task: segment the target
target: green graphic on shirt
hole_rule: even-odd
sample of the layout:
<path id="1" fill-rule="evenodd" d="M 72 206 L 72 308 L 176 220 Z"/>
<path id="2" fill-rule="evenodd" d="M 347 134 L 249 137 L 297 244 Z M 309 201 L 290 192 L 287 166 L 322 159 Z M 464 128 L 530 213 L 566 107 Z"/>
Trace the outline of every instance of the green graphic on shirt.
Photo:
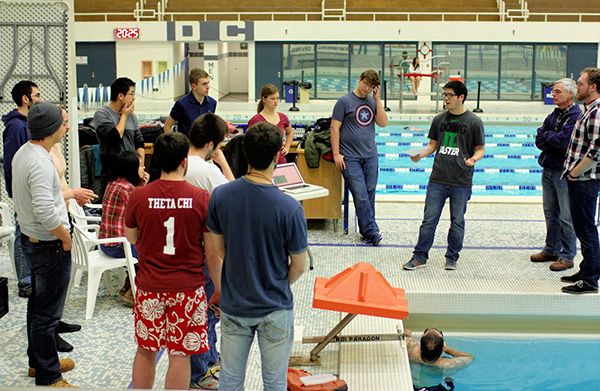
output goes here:
<path id="1" fill-rule="evenodd" d="M 442 146 L 450 147 L 452 148 L 456 148 L 457 146 L 456 138 L 457 134 L 455 133 L 446 132 L 444 135 L 444 139 L 442 143 Z"/>

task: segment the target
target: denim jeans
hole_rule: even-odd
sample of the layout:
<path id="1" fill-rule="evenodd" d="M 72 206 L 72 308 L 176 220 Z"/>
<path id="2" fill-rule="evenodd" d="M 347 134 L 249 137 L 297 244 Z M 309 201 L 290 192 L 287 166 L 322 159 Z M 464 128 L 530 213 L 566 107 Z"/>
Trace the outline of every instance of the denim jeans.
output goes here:
<path id="1" fill-rule="evenodd" d="M 258 342 L 261 354 L 263 383 L 265 391 L 287 391 L 287 371 L 293 340 L 293 310 L 277 310 L 262 318 L 247 318 L 230 316 L 221 311 L 221 369 L 219 390 L 243 391 L 248 356 L 255 334 L 258 334 Z"/>
<path id="2" fill-rule="evenodd" d="M 108 246 L 100 245 L 101 250 L 104 254 L 114 258 L 124 258 L 125 254 L 123 246 L 123 243 L 119 243 L 118 245 L 114 246 Z M 139 255 L 136 249 L 134 244 L 131 245 L 132 256 L 137 259 Z"/>
<path id="3" fill-rule="evenodd" d="M 426 194 L 424 213 L 424 218 L 420 228 L 418 240 L 413 253 L 413 258 L 422 261 L 427 261 L 428 257 L 428 253 L 433 244 L 436 230 L 446 199 L 450 199 L 450 217 L 451 223 L 447 239 L 448 245 L 445 257 L 456 261 L 459 257 L 459 253 L 463 245 L 465 223 L 464 214 L 466 213 L 467 203 L 470 198 L 472 192 L 472 188 L 464 188 L 442 185 L 433 182 L 429 182 Z"/>
<path id="4" fill-rule="evenodd" d="M 378 157 L 374 156 L 369 158 L 360 158 L 344 157 L 346 169 L 341 171 L 345 181 L 352 195 L 358 221 L 360 235 L 366 238 L 371 238 L 379 232 L 379 228 L 375 220 L 375 195 L 378 176 Z"/>
<path id="5" fill-rule="evenodd" d="M 31 272 L 27 261 L 21 247 L 21 230 L 15 215 L 15 231 L 14 238 L 15 236 L 14 255 L 14 262 L 18 280 L 18 288 L 20 291 L 24 291 L 32 289 L 31 280 Z"/>
<path id="6" fill-rule="evenodd" d="M 195 383 L 200 382 L 210 367 L 214 365 L 218 362 L 219 356 L 216 346 L 217 338 L 215 327 L 220 320 L 213 315 L 212 311 L 207 311 L 208 316 L 207 321 L 209 350 L 200 354 L 190 356 L 191 372 L 191 383 Z M 204 270 L 206 279 L 204 285 L 207 302 L 214 293 L 215 289 L 214 284 L 211 279 L 206 266 Z"/>
<path id="7" fill-rule="evenodd" d="M 579 273 L 583 281 L 594 288 L 598 288 L 598 281 L 600 277 L 600 246 L 598 232 L 595 222 L 598 194 L 600 190 L 600 180 L 590 180 L 588 181 L 568 181 L 570 208 L 575 233 L 581 244 L 581 251 L 583 259 L 580 265 Z"/>
<path id="8" fill-rule="evenodd" d="M 32 272 L 32 293 L 28 300 L 27 317 L 28 352 L 30 367 L 35 368 L 36 372 L 35 384 L 43 386 L 52 384 L 62 379 L 55 338 L 57 326 L 62 316 L 71 272 L 71 252 L 63 250 L 60 240 L 31 242 L 28 236 L 21 234 L 21 245 Z"/>
<path id="9" fill-rule="evenodd" d="M 543 251 L 548 254 L 558 256 L 567 261 L 572 261 L 576 254 L 576 237 L 572 222 L 569 201 L 568 185 L 566 179 L 561 179 L 562 169 L 558 169 L 544 168 L 542 175 L 543 201 L 544 214 L 546 222 L 546 239 Z"/>

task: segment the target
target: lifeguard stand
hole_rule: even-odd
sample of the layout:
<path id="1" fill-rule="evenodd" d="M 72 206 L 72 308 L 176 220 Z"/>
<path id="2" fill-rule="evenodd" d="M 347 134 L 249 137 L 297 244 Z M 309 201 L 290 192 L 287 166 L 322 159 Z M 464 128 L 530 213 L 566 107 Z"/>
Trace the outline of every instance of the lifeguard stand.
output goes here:
<path id="1" fill-rule="evenodd" d="M 440 91 L 442 86 L 448 81 L 449 75 L 448 67 L 449 63 L 446 59 L 446 55 L 436 55 L 419 62 L 422 64 L 432 64 L 431 73 L 427 73 L 413 74 L 404 72 L 404 70 L 412 60 L 408 59 L 401 61 L 398 68 L 399 72 L 397 76 L 399 79 L 399 111 L 403 113 L 404 88 L 405 78 L 412 76 L 429 77 L 434 80 L 434 91 L 430 90 L 431 83 L 421 83 L 425 90 L 418 93 L 418 98 L 431 96 L 435 97 L 436 106 L 435 107 L 435 112 L 439 113 L 439 105 L 442 91 Z"/>

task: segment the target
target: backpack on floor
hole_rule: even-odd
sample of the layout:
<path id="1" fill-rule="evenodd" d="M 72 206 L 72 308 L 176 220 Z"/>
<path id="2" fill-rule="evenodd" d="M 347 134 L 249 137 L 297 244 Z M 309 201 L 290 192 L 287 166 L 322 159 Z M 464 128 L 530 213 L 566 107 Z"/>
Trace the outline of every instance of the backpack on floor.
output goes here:
<path id="1" fill-rule="evenodd" d="M 306 376 L 310 376 L 311 374 L 305 371 L 292 368 L 288 368 L 287 385 L 288 391 L 347 391 L 348 387 L 345 381 L 340 379 L 321 384 L 313 385 L 309 386 L 305 385 L 301 382 L 300 378 Z"/>

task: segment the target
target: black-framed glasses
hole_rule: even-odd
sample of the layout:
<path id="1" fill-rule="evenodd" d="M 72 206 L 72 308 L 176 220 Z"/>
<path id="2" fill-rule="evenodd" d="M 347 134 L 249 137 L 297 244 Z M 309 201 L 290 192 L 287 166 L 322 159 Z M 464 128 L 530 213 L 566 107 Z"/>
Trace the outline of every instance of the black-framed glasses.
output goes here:
<path id="1" fill-rule="evenodd" d="M 457 96 L 457 94 L 451 93 L 442 93 L 442 96 L 445 98 L 451 98 L 455 96 Z"/>

